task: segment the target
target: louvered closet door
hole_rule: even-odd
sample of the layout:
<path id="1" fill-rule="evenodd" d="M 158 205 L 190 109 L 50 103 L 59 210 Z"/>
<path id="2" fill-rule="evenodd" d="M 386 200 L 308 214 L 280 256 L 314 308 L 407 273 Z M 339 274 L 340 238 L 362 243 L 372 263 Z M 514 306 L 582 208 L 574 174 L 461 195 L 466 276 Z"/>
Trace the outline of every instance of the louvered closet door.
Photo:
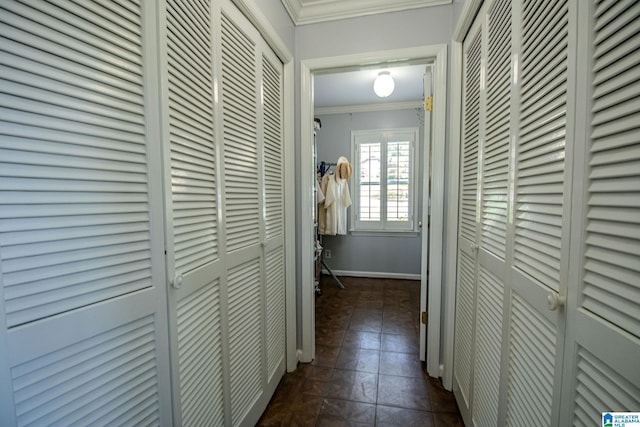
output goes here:
<path id="1" fill-rule="evenodd" d="M 559 304 L 555 309 L 550 308 L 548 301 L 566 296 L 568 249 L 571 176 L 569 162 L 565 162 L 567 138 L 569 76 L 575 69 L 569 70 L 569 53 L 576 45 L 569 47 L 569 19 L 575 26 L 575 15 L 570 12 L 567 1 L 525 0 L 516 6 L 516 19 L 520 20 L 519 55 L 519 123 L 515 148 L 513 260 L 510 271 L 511 293 L 505 309 L 509 310 L 509 342 L 507 355 L 508 371 L 506 398 L 506 424 L 511 425 L 556 425 L 559 413 L 559 397 L 562 368 L 562 351 L 564 344 L 565 311 Z"/>
<path id="2" fill-rule="evenodd" d="M 169 275 L 173 279 L 170 306 L 174 384 L 175 425 L 254 425 L 266 405 L 285 370 L 285 323 L 282 152 L 282 65 L 257 32 L 231 3 L 168 0 L 164 16 L 167 68 L 163 72 L 167 153 L 171 192 L 166 223 L 172 242 L 168 249 Z"/>
<path id="3" fill-rule="evenodd" d="M 146 86 L 156 73 L 155 41 L 154 2 L 57 2 L 2 2 L 0 8 L 0 271 L 1 296 L 0 369 L 0 425 L 119 425 L 162 424 L 171 419 L 163 247 L 161 188 L 153 183 L 160 180 L 160 153 L 158 127 L 151 110 L 157 106 L 156 90 Z"/>
<path id="4" fill-rule="evenodd" d="M 244 22 L 232 8 L 223 8 L 221 19 L 222 43 L 221 49 L 222 61 L 221 81 L 223 129 L 224 222 L 225 242 L 224 248 L 226 260 L 228 297 L 228 324 L 231 419 L 232 425 L 239 425 L 263 394 L 264 342 L 262 338 L 264 331 L 261 307 L 262 258 L 260 224 L 261 209 L 258 134 L 258 116 L 257 33 L 246 25 L 241 27 L 236 22 Z"/>
<path id="5" fill-rule="evenodd" d="M 282 133 L 282 64 L 270 50 L 257 31 L 231 2 L 224 1 L 221 5 L 220 22 L 220 72 L 222 160 L 222 233 L 224 244 L 221 248 L 225 261 L 227 294 L 225 310 L 228 324 L 228 340 L 230 407 L 230 420 L 232 425 L 251 425 L 257 421 L 284 372 L 284 285 L 283 226 Z"/>
<path id="6" fill-rule="evenodd" d="M 640 304 L 640 95 L 638 81 L 640 74 L 640 4 L 632 1 L 600 1 L 592 3 L 578 3 L 585 11 L 579 34 L 588 52 L 582 64 L 588 84 L 593 88 L 585 102 L 588 106 L 578 122 L 587 133 L 581 136 L 588 142 L 575 148 L 584 162 L 576 172 L 577 212 L 572 221 L 585 233 L 574 233 L 579 237 L 572 241 L 578 255 L 572 273 L 568 315 L 574 331 L 568 336 L 567 349 L 566 401 L 567 410 L 561 424 L 583 426 L 601 425 L 601 413 L 609 411 L 637 411 L 640 406 Z"/>
<path id="7" fill-rule="evenodd" d="M 224 271 L 219 251 L 218 215 L 217 142 L 214 132 L 214 124 L 212 14 L 211 3 L 180 0 L 167 0 L 163 12 L 163 40 L 166 46 L 166 67 L 163 71 L 165 132 L 168 186 L 172 191 L 167 195 L 171 209 L 167 211 L 167 233 L 171 238 L 167 253 L 169 276 L 172 286 L 170 294 L 170 311 L 174 385 L 174 424 L 187 426 L 208 425 L 223 425 L 225 417 L 224 409 L 221 307 L 220 297 Z"/>
<path id="8" fill-rule="evenodd" d="M 263 126 L 263 148 L 262 152 L 264 216 L 264 232 L 265 282 L 263 290 L 266 294 L 265 309 L 265 319 L 267 351 L 267 382 L 276 386 L 285 370 L 286 340 L 285 274 L 284 217 L 284 147 L 283 130 L 284 116 L 283 63 L 265 46 L 262 53 L 262 82 L 263 106 L 262 110 Z"/>
<path id="9" fill-rule="evenodd" d="M 498 413 L 501 370 L 501 358 L 504 311 L 504 303 L 507 263 L 511 261 L 507 247 L 509 174 L 509 159 L 511 135 L 512 69 L 511 65 L 512 51 L 512 0 L 495 0 L 487 4 L 486 11 L 485 45 L 483 49 L 483 75 L 486 76 L 481 106 L 485 118 L 483 122 L 484 130 L 480 150 L 480 216 L 480 243 L 478 251 L 478 272 L 476 277 L 477 295 L 475 301 L 477 310 L 474 333 L 475 338 L 472 419 L 474 424 L 480 426 L 498 426 Z"/>
<path id="10" fill-rule="evenodd" d="M 476 288 L 478 235 L 477 216 L 478 167 L 480 139 L 480 91 L 482 36 L 482 30 L 478 21 L 471 29 L 463 47 L 463 66 L 464 70 L 463 95 L 462 150 L 460 185 L 460 221 L 458 237 L 458 270 L 457 274 L 454 355 L 454 389 L 461 411 L 466 414 L 470 412 L 473 371 L 473 361 Z"/>

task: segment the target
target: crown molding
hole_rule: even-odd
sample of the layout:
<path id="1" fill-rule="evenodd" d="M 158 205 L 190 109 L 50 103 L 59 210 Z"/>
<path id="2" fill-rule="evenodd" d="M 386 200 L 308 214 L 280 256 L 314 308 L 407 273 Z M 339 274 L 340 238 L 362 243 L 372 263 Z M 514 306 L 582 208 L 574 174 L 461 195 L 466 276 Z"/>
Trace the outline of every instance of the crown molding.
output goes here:
<path id="1" fill-rule="evenodd" d="M 452 0 L 397 0 L 393 1 L 385 0 L 334 0 L 308 4 L 304 4 L 303 0 L 281 0 L 295 25 L 302 25 L 355 17 L 414 9 L 423 7 L 443 5 L 452 3 Z"/>

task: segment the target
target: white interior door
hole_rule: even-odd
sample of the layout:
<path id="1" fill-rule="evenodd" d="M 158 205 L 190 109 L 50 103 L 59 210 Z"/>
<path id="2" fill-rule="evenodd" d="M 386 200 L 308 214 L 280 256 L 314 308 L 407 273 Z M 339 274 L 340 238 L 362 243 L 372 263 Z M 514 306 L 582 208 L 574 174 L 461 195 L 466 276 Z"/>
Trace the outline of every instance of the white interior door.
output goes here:
<path id="1" fill-rule="evenodd" d="M 285 232 L 284 211 L 285 207 L 284 194 L 284 128 L 284 73 L 283 64 L 269 48 L 264 44 L 261 58 L 262 68 L 261 80 L 263 132 L 262 168 L 263 174 L 264 237 L 261 243 L 263 247 L 265 260 L 265 272 L 263 292 L 265 293 L 265 326 L 267 381 L 268 389 L 274 389 L 284 373 L 286 361 L 286 329 Z"/>
<path id="2" fill-rule="evenodd" d="M 569 197 L 571 193 L 571 162 L 566 162 L 568 133 L 571 126 L 569 113 L 569 94 L 573 89 L 569 83 L 569 75 L 575 75 L 575 69 L 570 70 L 569 57 L 570 50 L 569 25 L 570 9 L 567 1 L 550 2 L 526 0 L 515 5 L 514 16 L 521 32 L 515 41 L 520 60 L 516 70 L 518 91 L 519 121 L 516 140 L 514 162 L 513 202 L 510 221 L 513 246 L 511 267 L 508 278 L 511 285 L 511 293 L 507 299 L 509 345 L 502 357 L 508 361 L 506 395 L 506 423 L 517 425 L 527 420 L 542 425 L 556 425 L 558 421 L 565 325 L 565 313 L 562 302 L 566 298 L 569 246 L 568 222 L 571 206 Z"/>
<path id="3" fill-rule="evenodd" d="M 430 217 L 430 208 L 431 192 L 430 188 L 431 174 L 431 109 L 425 108 L 424 114 L 423 175 L 422 189 L 423 196 L 421 226 L 421 245 L 422 249 L 421 260 L 421 275 L 420 312 L 422 317 L 420 323 L 420 339 L 419 343 L 420 349 L 420 360 L 425 361 L 429 358 L 427 354 L 427 320 L 428 302 L 429 276 L 428 271 L 430 262 L 429 239 L 430 229 L 429 225 Z M 428 102 L 432 103 L 432 78 L 431 67 L 427 67 L 423 79 L 424 94 L 425 103 L 429 100 Z M 437 359 L 439 361 L 439 346 Z M 432 361 L 432 364 L 440 364 Z M 439 302 L 432 302 L 438 305 Z"/>
<path id="4" fill-rule="evenodd" d="M 171 190 L 167 196 L 167 257 L 168 277 L 171 282 L 170 301 L 170 334 L 172 341 L 174 388 L 174 424 L 179 425 L 223 425 L 225 418 L 225 403 L 223 383 L 221 288 L 224 283 L 224 258 L 220 256 L 219 209 L 219 155 L 214 122 L 214 74 L 212 26 L 213 12 L 210 2 L 198 3 L 179 0 L 169 0 L 161 16 L 162 39 L 166 46 L 162 79 L 164 100 L 165 148 L 165 187 Z"/>
<path id="5" fill-rule="evenodd" d="M 176 424 L 211 425 L 254 425 L 264 409 L 285 370 L 285 321 L 283 155 L 283 66 L 256 30 L 231 2 L 197 3 L 177 0 L 168 2 L 165 20 L 168 67 L 164 74 L 166 107 L 167 169 L 171 171 L 167 187 L 172 189 L 167 218 L 168 233 L 173 240 L 169 254 L 169 276 L 173 278 L 170 299 L 172 349 L 176 363 L 173 367 L 175 382 L 174 400 Z"/>
<path id="6" fill-rule="evenodd" d="M 496 0 L 484 4 L 464 43 L 463 126 L 459 248 L 455 351 L 456 391 L 465 419 L 478 425 L 523 424 L 534 422 L 540 425 L 556 424 L 558 420 L 565 324 L 562 303 L 565 299 L 569 248 L 567 218 L 570 213 L 569 203 L 571 166 L 565 163 L 569 82 L 569 9 L 566 2 L 514 2 Z M 557 302 L 550 308 L 548 300 Z"/>
<path id="7" fill-rule="evenodd" d="M 160 179 L 161 165 L 157 116 L 157 91 L 152 84 L 156 74 L 154 2 L 56 2 L 3 2 L 0 6 L 0 159 L 0 324 L 0 425 L 162 424 L 171 419 L 169 364 L 168 356 L 161 185 L 154 185 Z"/>
<path id="8" fill-rule="evenodd" d="M 483 92 L 481 96 L 480 111 L 484 112 L 483 128 L 479 156 L 479 213 L 478 220 L 479 236 L 476 308 L 477 312 L 474 330 L 476 348 L 473 363 L 473 398 L 472 419 L 474 424 L 484 426 L 499 425 L 498 419 L 502 362 L 501 356 L 502 344 L 505 340 L 503 333 L 505 314 L 505 295 L 508 288 L 506 275 L 507 271 L 507 261 L 511 261 L 511 241 L 508 246 L 510 155 L 512 124 L 518 123 L 511 113 L 513 88 L 512 83 L 512 0 L 496 0 L 487 3 L 483 30 L 484 34 L 483 57 L 481 75 Z"/>
<path id="9" fill-rule="evenodd" d="M 640 203 L 640 107 L 637 78 L 640 74 L 640 40 L 637 35 L 640 18 L 640 3 L 598 1 L 594 2 L 578 2 L 580 21 L 579 39 L 581 55 L 578 60 L 580 75 L 592 90 L 579 93 L 576 141 L 587 141 L 576 145 L 573 204 L 576 208 L 572 220 L 572 260 L 567 301 L 568 332 L 566 348 L 563 403 L 560 425 L 602 425 L 601 412 L 637 411 L 640 406 L 640 304 Z"/>
<path id="10" fill-rule="evenodd" d="M 212 327 L 203 328 L 191 308 L 184 309 L 185 323 L 180 320 L 180 302 L 188 295 L 182 289 L 175 294 L 178 299 L 177 342 L 182 344 L 180 327 L 184 324 L 184 334 L 191 334 L 200 329 L 214 346 L 210 349 L 201 341 L 200 345 L 186 348 L 184 354 L 198 363 L 209 359 L 215 386 L 208 395 L 189 394 L 190 402 L 195 411 L 202 411 L 202 403 L 210 405 L 212 416 L 224 410 L 227 425 L 252 425 L 259 419 L 285 370 L 285 320 L 283 158 L 283 65 L 257 31 L 230 1 L 213 2 L 212 29 L 208 35 L 213 41 L 213 81 L 206 70 L 201 88 L 214 81 L 205 106 L 215 105 L 214 126 L 208 125 L 200 130 L 207 136 L 207 147 L 186 153 L 178 149 L 178 160 L 200 166 L 204 160 L 204 170 L 198 170 L 197 181 L 187 200 L 189 237 L 196 244 L 206 244 L 206 252 L 212 255 L 204 264 L 190 271 L 195 281 L 188 301 L 202 305 L 202 315 L 208 316 Z M 174 178 L 180 192 L 185 182 L 182 166 L 178 164 Z M 205 287 L 210 288 L 210 309 L 206 309 L 204 299 L 193 291 L 204 292 Z M 188 114 L 187 127 L 195 127 L 203 114 Z M 207 225 L 207 233 L 192 233 L 195 223 Z M 201 56 L 195 55 L 194 70 L 203 69 Z M 196 79 L 185 78 L 197 95 Z M 206 19 L 195 34 L 206 34 Z M 193 216 L 201 213 L 208 215 L 206 222 Z M 201 208 L 198 212 L 191 211 L 192 203 Z M 224 408 L 220 403 L 219 391 L 224 398 Z M 192 21 L 188 20 L 189 32 L 193 32 Z M 198 377 L 193 377 L 203 384 L 211 384 Z M 220 348 L 216 329 L 220 331 Z M 190 145 L 197 138 L 189 138 Z M 208 169 L 211 173 L 202 175 Z"/>
<path id="11" fill-rule="evenodd" d="M 483 4 L 464 42 L 461 204 L 456 321 L 454 389 L 464 418 L 473 425 L 600 425 L 602 411 L 636 411 L 640 402 L 640 379 L 637 368 L 640 357 L 640 307 L 638 303 L 638 210 L 640 104 L 636 87 L 640 63 L 638 32 L 640 9 L 635 2 L 521 1 L 494 0 Z M 477 43 L 481 45 L 480 71 L 473 67 Z M 480 239 L 478 248 L 473 243 L 474 236 Z M 479 96 L 473 83 L 479 80 Z M 478 195 L 474 206 L 471 195 Z"/>
<path id="12" fill-rule="evenodd" d="M 482 30 L 479 19 L 476 21 L 463 45 L 463 77 L 462 138 L 461 161 L 458 244 L 458 264 L 456 294 L 454 353 L 454 390 L 461 412 L 465 419 L 469 419 L 472 389 L 474 336 L 476 289 L 478 237 L 477 217 L 478 201 L 478 159 L 480 139 L 480 93 L 482 38 Z"/>

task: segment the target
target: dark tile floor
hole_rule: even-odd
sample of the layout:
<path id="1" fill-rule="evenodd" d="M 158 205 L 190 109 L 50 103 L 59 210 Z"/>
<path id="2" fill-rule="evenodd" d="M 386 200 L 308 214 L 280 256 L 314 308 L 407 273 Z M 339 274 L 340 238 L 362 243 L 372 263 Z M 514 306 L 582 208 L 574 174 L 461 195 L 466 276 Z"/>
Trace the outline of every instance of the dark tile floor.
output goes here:
<path id="1" fill-rule="evenodd" d="M 419 359 L 419 305 L 420 285 L 419 281 L 357 278 L 343 277 L 345 289 L 340 290 L 331 276 L 323 276 L 321 287 L 323 294 L 316 298 L 316 358 L 311 364 L 300 364 L 295 372 L 285 374 L 258 425 L 266 426 L 464 426 L 453 395 L 445 390 L 439 381 L 426 375 L 423 363 Z"/>

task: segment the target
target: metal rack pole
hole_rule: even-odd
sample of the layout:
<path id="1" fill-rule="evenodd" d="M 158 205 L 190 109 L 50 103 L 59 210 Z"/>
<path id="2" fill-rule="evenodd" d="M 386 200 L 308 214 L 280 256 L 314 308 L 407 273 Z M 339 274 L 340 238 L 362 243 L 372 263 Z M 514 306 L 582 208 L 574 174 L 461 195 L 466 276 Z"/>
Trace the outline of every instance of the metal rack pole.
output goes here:
<path id="1" fill-rule="evenodd" d="M 341 289 L 344 289 L 344 286 L 337 276 L 335 275 L 325 262 L 323 258 L 321 261 L 322 264 L 336 281 Z"/>

